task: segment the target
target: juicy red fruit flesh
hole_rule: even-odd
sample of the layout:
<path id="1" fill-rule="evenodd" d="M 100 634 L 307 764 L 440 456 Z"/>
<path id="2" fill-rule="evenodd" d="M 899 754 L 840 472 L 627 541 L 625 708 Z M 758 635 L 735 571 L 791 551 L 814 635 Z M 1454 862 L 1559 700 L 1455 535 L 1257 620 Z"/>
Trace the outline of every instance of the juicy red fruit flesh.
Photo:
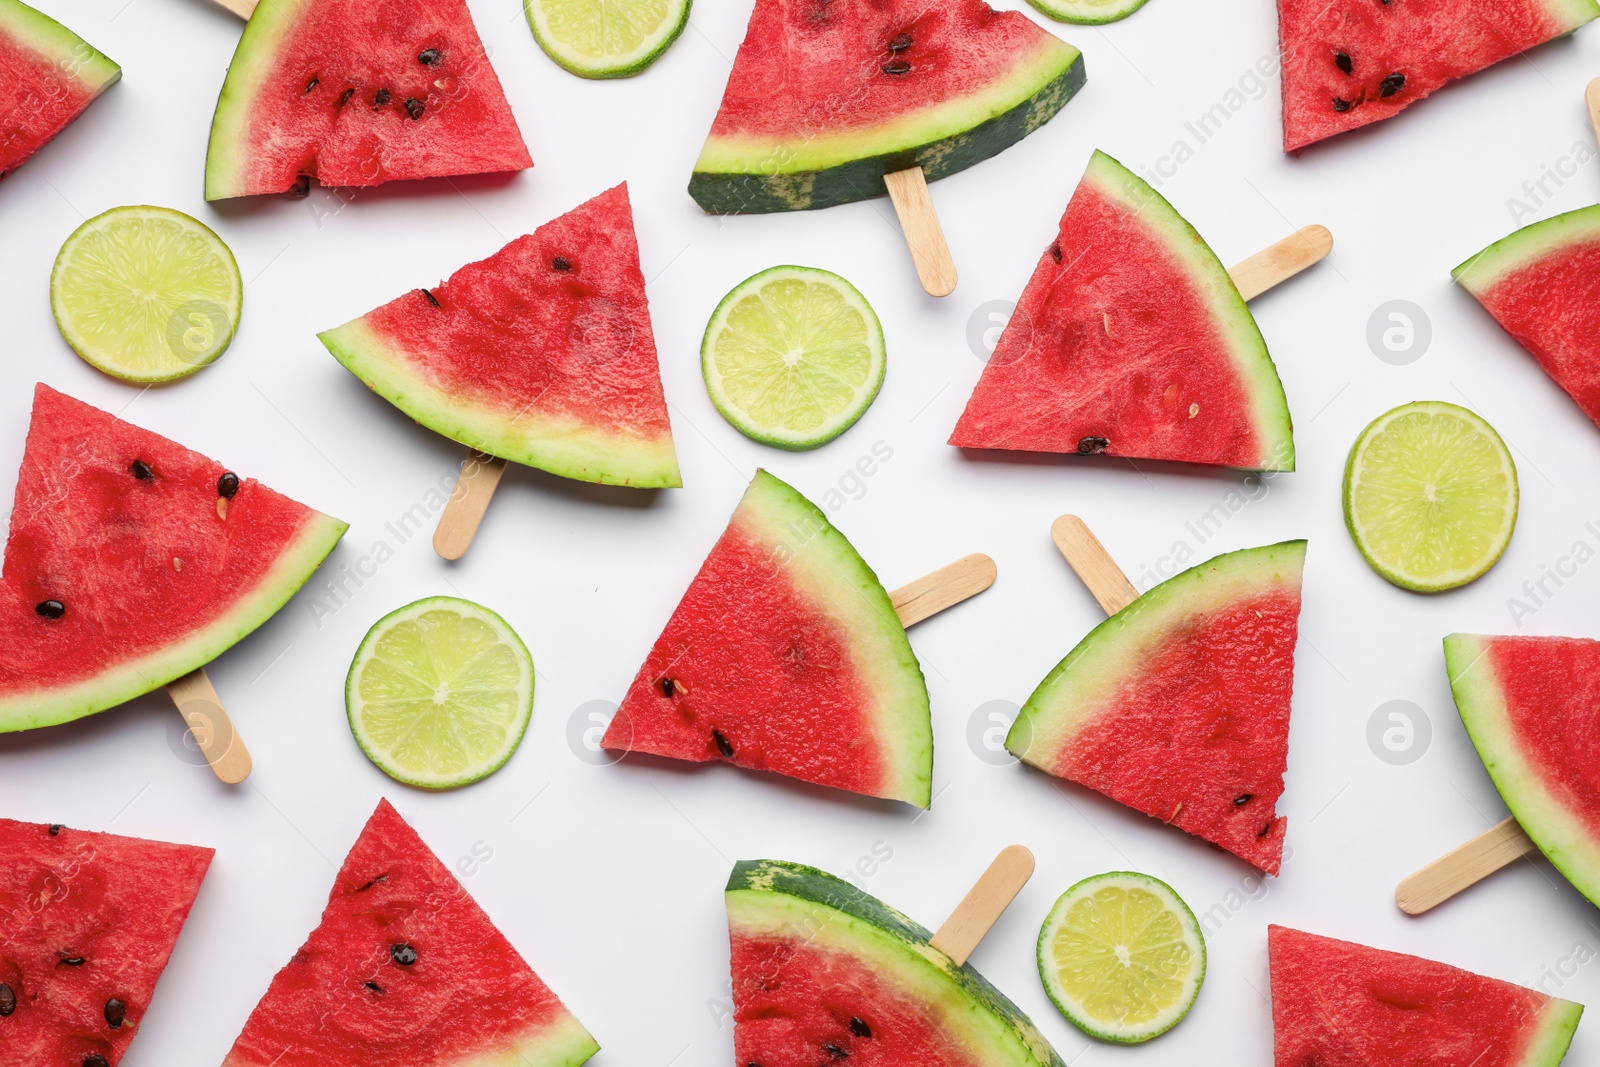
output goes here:
<path id="1" fill-rule="evenodd" d="M 0 178 L 10 174 L 81 114 L 95 99 L 96 93 L 85 88 L 59 68 L 56 62 L 24 46 L 0 28 L 0 69 L 6 72 L 0 82 Z"/>

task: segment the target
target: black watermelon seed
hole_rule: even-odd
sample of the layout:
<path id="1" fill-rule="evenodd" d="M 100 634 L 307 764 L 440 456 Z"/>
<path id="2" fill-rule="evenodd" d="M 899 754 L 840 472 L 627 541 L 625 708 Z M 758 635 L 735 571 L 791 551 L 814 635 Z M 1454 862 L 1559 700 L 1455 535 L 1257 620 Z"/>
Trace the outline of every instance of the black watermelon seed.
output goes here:
<path id="1" fill-rule="evenodd" d="M 126 1015 L 126 1003 L 120 999 L 114 997 L 107 1000 L 104 1007 L 104 1016 L 108 1025 L 113 1029 L 120 1029 L 124 1022 Z"/>
<path id="2" fill-rule="evenodd" d="M 0 983 L 0 1017 L 10 1016 L 14 1012 L 16 1005 L 16 997 L 12 987 L 8 984 Z"/>
<path id="3" fill-rule="evenodd" d="M 1335 65 L 1345 74 L 1349 74 L 1353 72 L 1353 62 L 1348 54 L 1341 51 L 1335 51 L 1334 56 Z"/>
<path id="4" fill-rule="evenodd" d="M 65 606 L 60 600 L 50 599 L 38 603 L 35 608 L 37 614 L 47 619 L 59 619 L 65 614 Z"/>
<path id="5" fill-rule="evenodd" d="M 405 98 L 404 105 L 409 116 L 413 119 L 419 119 L 425 111 L 425 105 L 423 101 L 416 98 Z"/>
<path id="6" fill-rule="evenodd" d="M 1049 249 L 1049 252 L 1055 262 L 1059 263 L 1063 261 L 1063 253 L 1059 243 L 1052 243 Z"/>
<path id="7" fill-rule="evenodd" d="M 846 1050 L 839 1046 L 831 1043 L 824 1043 L 821 1049 L 831 1057 L 837 1059 L 842 1059 L 847 1058 L 849 1054 Z"/>
<path id="8" fill-rule="evenodd" d="M 306 86 L 304 91 L 308 93 L 312 91 L 319 83 L 319 78 L 313 77 Z"/>
<path id="9" fill-rule="evenodd" d="M 434 48 L 429 48 L 419 53 L 417 58 L 420 63 L 430 66 L 435 66 L 440 62 L 441 54 L 439 50 Z"/>
<path id="10" fill-rule="evenodd" d="M 82 1061 L 81 1067 L 110 1067 L 109 1062 L 101 1055 L 97 1053 L 92 1053 L 84 1057 Z"/>
<path id="11" fill-rule="evenodd" d="M 888 49 L 891 53 L 897 54 L 907 50 L 913 45 L 913 39 L 910 33 L 902 32 L 895 37 L 889 42 Z"/>
<path id="12" fill-rule="evenodd" d="M 1388 97 L 1399 91 L 1404 86 L 1406 79 L 1404 73 L 1396 72 L 1387 76 L 1379 85 L 1380 97 Z"/>
<path id="13" fill-rule="evenodd" d="M 373 103 L 373 107 L 381 107 L 387 104 L 392 97 L 391 91 L 387 88 L 380 88 L 374 96 Z"/>
<path id="14" fill-rule="evenodd" d="M 566 257 L 560 256 L 555 256 L 552 261 L 552 265 L 553 269 L 559 272 L 566 272 L 571 270 L 571 263 Z"/>
<path id="15" fill-rule="evenodd" d="M 1233 803 L 1236 807 L 1245 805 L 1253 799 L 1253 794 L 1248 793 L 1244 793 L 1234 798 Z"/>
<path id="16" fill-rule="evenodd" d="M 61 962 L 65 965 L 75 967 L 83 965 L 85 961 L 84 957 L 80 956 L 68 956 L 62 958 Z"/>
<path id="17" fill-rule="evenodd" d="M 430 290 L 425 287 L 419 290 L 434 307 L 438 308 L 442 306 Z"/>
<path id="18" fill-rule="evenodd" d="M 1350 102 L 1344 99 L 1335 97 L 1332 101 L 1333 110 L 1337 112 L 1347 112 L 1351 106 Z"/>
<path id="19" fill-rule="evenodd" d="M 62 828 L 62 824 L 50 824 L 48 828 L 48 833 L 52 836 L 57 836 L 60 832 Z"/>
<path id="20" fill-rule="evenodd" d="M 240 480 L 234 472 L 225 472 L 218 478 L 217 489 L 218 495 L 224 499 L 232 499 L 236 494 L 240 486 Z"/>
<path id="21" fill-rule="evenodd" d="M 898 59 L 882 66 L 882 71 L 887 74 L 894 75 L 904 75 L 912 70 L 912 66 L 908 61 Z"/>
<path id="22" fill-rule="evenodd" d="M 726 738 L 719 730 L 713 729 L 712 733 L 712 737 L 720 754 L 725 758 L 732 758 L 734 755 L 734 749 Z"/>
<path id="23" fill-rule="evenodd" d="M 303 199 L 309 195 L 310 185 L 310 177 L 303 174 L 296 178 L 291 188 L 283 192 L 282 196 L 288 199 Z"/>
<path id="24" fill-rule="evenodd" d="M 153 471 L 148 464 L 141 460 L 135 460 L 130 465 L 129 470 L 135 478 L 144 481 L 153 481 L 154 476 Z"/>
<path id="25" fill-rule="evenodd" d="M 347 104 L 354 95 L 355 88 L 347 88 L 341 95 L 337 104 L 341 107 Z"/>
<path id="26" fill-rule="evenodd" d="M 663 695 L 669 698 L 673 696 L 676 690 L 675 684 L 671 678 L 662 678 L 660 682 L 660 687 Z"/>
<path id="27" fill-rule="evenodd" d="M 384 992 L 381 986 L 380 986 L 374 981 L 369 980 L 365 984 L 366 988 L 371 991 L 380 994 Z"/>
<path id="28" fill-rule="evenodd" d="M 1268 824 L 1264 825 L 1257 835 L 1258 839 L 1266 836 L 1272 828 L 1273 824 L 1269 822 Z"/>
<path id="29" fill-rule="evenodd" d="M 365 892 L 371 889 L 375 885 L 387 881 L 387 875 L 380 875 L 359 887 L 358 892 Z"/>
<path id="30" fill-rule="evenodd" d="M 872 1033 L 870 1026 L 862 1019 L 858 1017 L 852 1017 L 849 1022 L 849 1028 L 854 1035 L 864 1038 L 872 1038 Z"/>
<path id="31" fill-rule="evenodd" d="M 411 945 L 404 943 L 391 945 L 390 951 L 393 961 L 400 966 L 409 967 L 416 963 L 418 959 L 418 953 Z"/>
<path id="32" fill-rule="evenodd" d="M 1086 436 L 1078 442 L 1077 449 L 1078 454 L 1091 455 L 1103 453 L 1109 446 L 1109 439 L 1098 436 Z"/>

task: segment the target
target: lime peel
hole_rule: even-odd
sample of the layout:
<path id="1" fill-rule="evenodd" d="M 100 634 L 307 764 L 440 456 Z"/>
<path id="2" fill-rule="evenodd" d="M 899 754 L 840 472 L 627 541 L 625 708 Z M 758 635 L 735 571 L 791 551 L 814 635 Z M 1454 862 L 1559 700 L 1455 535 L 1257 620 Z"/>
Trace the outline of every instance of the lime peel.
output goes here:
<path id="1" fill-rule="evenodd" d="M 524 12 L 536 41 L 550 58 L 572 74 L 595 79 L 627 77 L 641 73 L 666 51 L 687 25 L 692 0 L 524 0 Z"/>

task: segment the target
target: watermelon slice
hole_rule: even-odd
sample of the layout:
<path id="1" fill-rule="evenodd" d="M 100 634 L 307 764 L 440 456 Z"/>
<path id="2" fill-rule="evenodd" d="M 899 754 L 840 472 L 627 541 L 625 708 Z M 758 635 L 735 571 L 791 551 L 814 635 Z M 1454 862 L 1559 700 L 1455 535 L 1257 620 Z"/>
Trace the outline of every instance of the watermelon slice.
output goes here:
<path id="1" fill-rule="evenodd" d="M 215 112 L 207 154 L 205 193 L 207 200 L 303 190 L 311 177 L 326 186 L 372 186 L 388 181 L 524 170 L 533 164 L 464 0 L 394 0 L 380 5 L 358 0 L 273 0 L 257 5 L 231 61 Z"/>
<path id="2" fill-rule="evenodd" d="M 225 1059 L 222 1067 L 524 1067 L 579 1067 L 599 1050 L 593 1038 L 532 970 L 464 889 L 387 801 L 382 799 L 339 871 L 319 926 L 276 976 Z"/>
<path id="3" fill-rule="evenodd" d="M 1062 1060 L 1023 1012 L 968 965 L 959 966 L 931 944 L 929 931 L 849 883 L 814 868 L 795 863 L 767 860 L 737 862 L 725 890 L 730 928 L 736 1063 L 764 1067 L 807 1067 L 843 1063 L 895 1067 L 1065 1067 Z"/>
<path id="4" fill-rule="evenodd" d="M 1274 810 L 1283 790 L 1305 542 L 1299 540 L 1223 554 L 1160 583 L 1090 632 L 1047 676 L 1022 708 L 1006 740 L 1007 748 L 1022 760 L 1051 774 L 1076 782 L 1224 848 L 1270 874 L 1279 873 L 1286 823 Z"/>
<path id="5" fill-rule="evenodd" d="M 1548 375 L 1575 400 L 1588 417 L 1600 426 L 1600 209 L 1599 205 L 1573 211 L 1525 227 L 1487 248 L 1452 271 L 1455 277 L 1535 359 Z"/>
<path id="6" fill-rule="evenodd" d="M 1268 932 L 1276 1067 L 1557 1067 L 1565 1054 L 1583 1009 L 1581 1005 L 1445 964 L 1273 925 Z"/>
<path id="7" fill-rule="evenodd" d="M 420 423 L 475 449 L 570 478 L 619 485 L 662 487 L 682 485 L 659 370 L 627 189 L 625 182 L 512 242 L 488 259 L 467 265 L 433 290 L 417 289 L 352 322 L 318 335 L 330 352 L 365 383 Z"/>
<path id="8" fill-rule="evenodd" d="M 874 573 L 817 507 L 776 477 L 759 470 L 727 527 L 702 566 L 632 684 L 602 741 L 607 750 L 642 752 L 694 762 L 718 760 L 926 808 L 930 804 L 932 741 L 929 700 L 922 673 L 894 608 Z"/>
<path id="9" fill-rule="evenodd" d="M 1055 115 L 1085 82 L 1082 55 L 1017 12 L 997 12 L 979 0 L 757 0 L 717 115 L 690 182 L 689 193 L 707 213 L 758 212 L 819 208 L 885 195 L 884 172 L 921 164 L 928 181 L 943 177 L 987 159 L 1027 136 Z"/>
<path id="10" fill-rule="evenodd" d="M 151 1005 L 151 999 L 214 855 L 210 849 L 0 819 L 0 930 L 0 1061 L 18 1067 L 115 1067 L 135 1037 Z"/>
<path id="11" fill-rule="evenodd" d="M 1289 153 L 1321 140 L 1390 117 L 1453 80 L 1466 76 L 1573 30 L 1600 16 L 1595 0 L 1333 0 L 1278 0 L 1283 103 L 1284 150 Z"/>
<path id="12" fill-rule="evenodd" d="M 18 0 L 0 0 L 0 66 L 7 74 L 0 86 L 0 179 L 14 171 L 83 112 L 102 93 L 121 78 L 121 68 L 67 28 Z"/>
<path id="13" fill-rule="evenodd" d="M 37 386 L 0 578 L 0 732 L 47 726 L 96 713 L 145 693 L 204 665 L 262 624 L 298 590 L 342 536 L 346 524 L 305 507 L 190 450 L 42 385 Z"/>
<path id="14" fill-rule="evenodd" d="M 1116 456 L 1268 470 L 1293 470 L 1295 457 L 1288 403 L 1258 327 L 1226 270 L 1193 228 L 1153 189 L 1111 157 L 1096 151 L 1061 220 L 1058 236 L 1042 256 L 948 443 L 959 447 Z"/>
<path id="15" fill-rule="evenodd" d="M 1600 641 L 1565 637 L 1489 636 L 1457 633 L 1444 638 L 1446 663 L 1456 704 L 1470 736 L 1495 785 L 1522 827 L 1554 864 L 1590 900 L 1600 905 L 1600 717 Z"/>

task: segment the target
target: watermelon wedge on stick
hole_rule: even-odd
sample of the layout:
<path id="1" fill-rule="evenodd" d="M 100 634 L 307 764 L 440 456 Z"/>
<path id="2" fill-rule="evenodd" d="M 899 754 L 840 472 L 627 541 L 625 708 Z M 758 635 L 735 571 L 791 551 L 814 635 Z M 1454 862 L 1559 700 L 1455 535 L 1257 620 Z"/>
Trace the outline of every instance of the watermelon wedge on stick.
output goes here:
<path id="1" fill-rule="evenodd" d="M 1273 925 L 1267 928 L 1276 1067 L 1378 1067 L 1557 1067 L 1566 1054 L 1584 1006 L 1442 963 Z"/>
<path id="2" fill-rule="evenodd" d="M 1397 904 L 1411 915 L 1424 912 L 1522 856 L 1540 850 L 1589 901 L 1600 904 L 1600 735 L 1596 731 L 1595 707 L 1600 706 L 1600 641 L 1570 637 L 1497 636 L 1456 633 L 1444 638 L 1445 660 L 1456 705 L 1474 746 L 1513 816 L 1405 880 L 1397 892 Z"/>
<path id="3" fill-rule="evenodd" d="M 306 190 L 312 177 L 324 186 L 365 187 L 389 181 L 519 171 L 533 164 L 464 0 L 397 0 L 377 6 L 362 0 L 275 0 L 252 7 L 247 0 L 230 0 L 222 5 L 250 17 L 223 83 L 213 121 L 206 160 L 205 195 L 208 200 Z"/>
<path id="4" fill-rule="evenodd" d="M 1080 519 L 1063 515 L 1052 528 L 1057 545 L 1111 617 L 1086 636 L 1041 683 L 1019 713 L 1006 740 L 1007 749 L 1027 764 L 1087 787 L 1223 848 L 1272 875 L 1280 869 L 1286 822 L 1274 809 L 1283 790 L 1305 542 L 1295 541 L 1221 554 L 1139 595 Z"/>
<path id="5" fill-rule="evenodd" d="M 0 915 L 5 916 L 5 938 L 0 944 L 0 1050 L 7 1065 L 117 1067 L 152 1007 L 152 998 L 214 855 L 211 849 L 0 819 Z"/>
<path id="6" fill-rule="evenodd" d="M 387 800 L 382 799 L 338 872 L 319 925 L 274 979 L 223 1062 L 223 1067 L 372 1067 L 383 1064 L 441 1067 L 577 1067 L 592 1057 L 599 1046 Z"/>
<path id="7" fill-rule="evenodd" d="M 932 738 L 927 688 L 904 628 L 991 585 L 995 566 L 987 556 L 973 555 L 890 594 L 841 533 L 799 492 L 765 471 L 758 471 L 724 532 L 706 559 L 630 687 L 601 742 L 611 751 L 644 753 L 693 762 L 719 761 L 925 808 L 931 800 Z"/>
<path id="8" fill-rule="evenodd" d="M 966 959 L 1032 874 L 1034 857 L 1020 845 L 1003 850 L 940 931 L 934 934 L 852 884 L 811 866 L 775 860 L 737 862 L 726 887 L 733 989 L 735 1063 L 796 1067 L 845 1062 L 926 1067 L 1064 1067 L 1064 1062 L 1025 1014 L 966 963 Z"/>
<path id="9" fill-rule="evenodd" d="M 0 577 L 0 733 L 49 726 L 96 713 L 191 675 L 262 624 L 291 598 L 341 538 L 347 524 L 312 510 L 177 444 L 41 384 L 37 386 Z M 208 682 L 196 676 L 172 693 L 187 717 L 225 715 Z M 232 735 L 220 717 L 209 732 L 208 757 Z"/>
<path id="10" fill-rule="evenodd" d="M 475 450 L 436 532 L 435 547 L 446 558 L 460 558 L 470 544 L 507 459 L 564 477 L 603 484 L 650 488 L 682 485 L 659 370 L 629 198 L 625 182 L 515 240 L 487 259 L 469 264 L 432 289 L 420 288 L 319 337 L 329 352 L 357 377 L 416 421 Z"/>
<path id="11" fill-rule="evenodd" d="M 102 93 L 121 78 L 121 68 L 66 27 L 19 0 L 0 0 L 0 63 L 7 75 L 0 87 L 0 179 L 13 172 L 82 113 Z"/>
<path id="12" fill-rule="evenodd" d="M 1247 260 L 1230 273 L 1168 201 L 1110 156 L 1096 151 L 1060 222 L 1059 233 L 1041 257 L 948 442 L 963 448 L 1116 456 L 1275 471 L 1293 469 L 1295 456 L 1289 407 L 1273 363 L 1245 301 L 1326 256 L 1332 236 L 1321 226 L 1307 228 Z"/>

